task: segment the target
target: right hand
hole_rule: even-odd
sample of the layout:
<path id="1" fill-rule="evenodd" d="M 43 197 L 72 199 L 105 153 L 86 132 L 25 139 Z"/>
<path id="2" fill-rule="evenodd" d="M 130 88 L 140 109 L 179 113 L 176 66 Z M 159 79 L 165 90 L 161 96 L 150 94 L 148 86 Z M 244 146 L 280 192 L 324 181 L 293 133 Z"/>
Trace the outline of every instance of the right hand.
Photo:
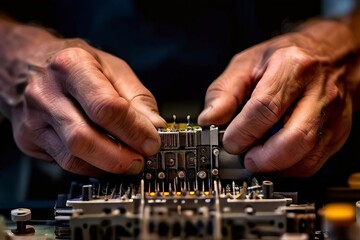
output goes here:
<path id="1" fill-rule="evenodd" d="M 235 55 L 225 70 L 208 88 L 205 100 L 205 110 L 199 115 L 198 123 L 203 126 L 212 124 L 221 125 L 228 124 L 223 137 L 223 144 L 226 151 L 233 154 L 243 154 L 244 165 L 251 172 L 255 174 L 271 172 L 294 177 L 307 177 L 312 175 L 321 168 L 326 161 L 343 146 L 351 131 L 353 106 L 346 79 L 346 75 L 349 68 L 349 60 L 355 50 L 355 45 L 347 26 L 338 22 L 324 20 L 305 27 L 297 31 L 279 36 L 254 46 Z M 279 131 L 269 137 L 267 135 L 273 126 L 280 121 L 283 126 Z"/>
<path id="2" fill-rule="evenodd" d="M 25 153 L 33 157 L 46 160 L 54 160 L 65 170 L 76 173 L 91 176 L 102 176 L 107 173 L 124 174 L 138 174 L 143 168 L 144 156 L 149 156 L 154 154 L 159 150 L 161 143 L 156 127 L 164 126 L 166 122 L 159 116 L 156 102 L 149 90 L 144 87 L 127 64 L 122 60 L 114 56 L 94 48 L 80 39 L 65 40 L 51 37 L 39 45 L 32 44 L 24 46 L 28 56 L 23 58 L 30 67 L 30 71 L 27 77 L 27 85 L 23 94 L 23 101 L 13 107 L 6 103 L 6 99 L 2 99 L 1 105 L 12 124 L 14 137 L 19 148 Z M 12 72 L 4 68 L 0 70 L 3 82 L 14 81 Z"/>

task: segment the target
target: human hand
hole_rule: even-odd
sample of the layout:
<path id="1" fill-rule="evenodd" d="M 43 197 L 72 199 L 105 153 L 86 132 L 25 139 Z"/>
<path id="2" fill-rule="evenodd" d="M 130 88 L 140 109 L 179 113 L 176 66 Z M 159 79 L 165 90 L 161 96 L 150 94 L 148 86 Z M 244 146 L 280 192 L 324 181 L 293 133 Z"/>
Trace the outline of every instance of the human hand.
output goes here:
<path id="1" fill-rule="evenodd" d="M 339 150 L 346 140 L 350 132 L 352 120 L 352 103 L 345 84 L 346 60 L 353 51 L 351 36 L 346 27 L 339 23 L 331 21 L 325 21 L 289 34 L 277 37 L 248 49 L 236 55 L 222 74 L 209 87 L 206 94 L 204 111 L 199 115 L 198 122 L 201 126 L 213 124 L 220 125 L 229 124 L 223 136 L 224 147 L 228 152 L 236 154 L 244 153 L 244 166 L 253 173 L 276 172 L 291 176 L 309 176 L 315 173 L 333 153 Z M 266 134 L 281 118 L 284 124 L 281 129 L 267 139 L 263 139 Z"/>
<path id="2" fill-rule="evenodd" d="M 75 173 L 93 176 L 101 176 L 107 173 L 137 174 L 142 170 L 144 156 L 154 155 L 160 148 L 160 140 L 156 127 L 164 126 L 165 122 L 158 114 L 156 102 L 153 96 L 141 83 L 129 67 L 123 60 L 92 47 L 80 39 L 58 39 L 37 29 L 31 29 L 36 35 L 35 40 L 29 39 L 22 39 L 25 43 L 21 54 L 14 49 L 15 61 L 22 60 L 20 65 L 26 66 L 26 80 L 27 84 L 22 96 L 22 101 L 17 104 L 10 104 L 3 98 L 1 104 L 6 115 L 11 121 L 15 140 L 20 149 L 28 155 L 41 159 L 54 160 L 64 169 Z M 14 82 L 18 74 L 11 68 L 1 68 L 3 81 Z M 18 66 L 18 63 L 10 66 Z M 8 56 L 6 60 L 12 59 Z"/>

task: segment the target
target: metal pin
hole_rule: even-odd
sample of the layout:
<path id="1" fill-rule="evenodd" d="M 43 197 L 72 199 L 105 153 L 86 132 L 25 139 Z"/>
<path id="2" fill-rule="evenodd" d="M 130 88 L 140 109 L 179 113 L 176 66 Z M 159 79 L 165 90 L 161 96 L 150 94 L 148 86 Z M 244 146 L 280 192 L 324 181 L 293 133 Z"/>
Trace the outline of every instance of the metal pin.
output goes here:
<path id="1" fill-rule="evenodd" d="M 99 182 L 97 194 L 97 198 L 100 198 L 100 192 L 101 184 Z"/>
<path id="2" fill-rule="evenodd" d="M 119 198 L 121 198 L 122 190 L 122 182 L 119 187 Z"/>
<path id="3" fill-rule="evenodd" d="M 235 187 L 235 181 L 232 181 L 232 186 L 233 196 L 237 195 L 236 194 Z"/>
<path id="4" fill-rule="evenodd" d="M 177 190 L 177 177 L 175 177 L 173 181 L 174 181 L 174 191 L 176 194 Z"/>
<path id="5" fill-rule="evenodd" d="M 105 197 L 108 195 L 108 191 L 109 183 L 108 181 L 106 186 L 105 193 Z"/>
<path id="6" fill-rule="evenodd" d="M 177 129 L 176 128 L 176 116 L 177 115 L 173 114 L 173 130 Z"/>
<path id="7" fill-rule="evenodd" d="M 113 199 L 115 194 L 116 188 L 116 184 L 115 186 L 111 193 L 110 198 Z"/>
<path id="8" fill-rule="evenodd" d="M 190 129 L 191 129 L 190 122 L 190 115 L 187 115 L 187 128 Z"/>

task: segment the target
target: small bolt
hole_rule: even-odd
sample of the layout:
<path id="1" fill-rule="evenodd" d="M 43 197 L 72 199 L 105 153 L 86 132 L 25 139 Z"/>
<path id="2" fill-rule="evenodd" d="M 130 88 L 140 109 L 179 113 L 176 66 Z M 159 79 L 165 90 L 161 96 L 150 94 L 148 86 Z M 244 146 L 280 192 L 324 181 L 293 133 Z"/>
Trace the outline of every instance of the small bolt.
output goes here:
<path id="1" fill-rule="evenodd" d="M 152 174 L 150 173 L 146 173 L 145 176 L 146 179 L 149 180 L 152 178 Z"/>
<path id="2" fill-rule="evenodd" d="M 212 169 L 212 175 L 217 176 L 219 172 L 218 169 Z"/>
<path id="3" fill-rule="evenodd" d="M 175 160 L 173 158 L 169 158 L 171 159 L 168 159 L 168 166 L 174 166 L 175 164 Z"/>
<path id="4" fill-rule="evenodd" d="M 17 223 L 17 228 L 12 230 L 12 232 L 16 235 L 32 234 L 35 232 L 34 228 L 26 225 L 26 221 L 29 221 L 31 218 L 31 210 L 26 208 L 19 208 L 11 211 L 11 220 Z"/>
<path id="5" fill-rule="evenodd" d="M 159 172 L 158 175 L 159 180 L 160 179 L 164 179 L 165 177 L 165 173 L 163 172 Z"/>
<path id="6" fill-rule="evenodd" d="M 185 176 L 185 172 L 183 171 L 179 171 L 178 173 L 178 177 L 181 179 L 183 179 Z"/>
<path id="7" fill-rule="evenodd" d="M 190 164 L 194 164 L 195 162 L 195 161 L 194 157 L 189 157 L 188 160 L 189 165 Z"/>
<path id="8" fill-rule="evenodd" d="M 205 179 L 207 174 L 206 173 L 205 171 L 199 171 L 198 173 L 198 177 L 202 179 Z"/>

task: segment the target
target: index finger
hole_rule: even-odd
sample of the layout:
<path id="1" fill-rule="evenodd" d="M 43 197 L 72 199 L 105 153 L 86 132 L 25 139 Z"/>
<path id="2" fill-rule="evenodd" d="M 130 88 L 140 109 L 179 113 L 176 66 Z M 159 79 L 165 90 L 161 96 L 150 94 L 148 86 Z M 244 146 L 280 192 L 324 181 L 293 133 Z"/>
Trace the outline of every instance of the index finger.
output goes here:
<path id="1" fill-rule="evenodd" d="M 53 58 L 51 66 L 60 77 L 67 76 L 61 84 L 63 89 L 72 95 L 81 106 L 91 121 L 138 152 L 144 155 L 154 155 L 159 149 L 161 144 L 159 135 L 151 121 L 143 114 L 130 105 L 129 101 L 122 96 L 117 92 L 109 79 L 104 74 L 102 67 L 91 54 L 80 48 L 66 49 Z M 129 89 L 136 87 L 141 87 L 138 85 L 134 86 L 130 84 Z M 121 66 L 126 69 L 127 65 Z"/>
<path id="2" fill-rule="evenodd" d="M 270 58 L 266 65 L 266 69 L 257 84 L 250 98 L 246 103 L 241 111 L 232 121 L 226 129 L 223 140 L 225 149 L 231 153 L 238 153 L 242 152 L 262 138 L 274 124 L 278 122 L 287 109 L 292 105 L 297 97 L 303 92 L 304 84 L 293 72 L 297 72 L 299 67 L 292 61 L 279 61 L 284 58 Z"/>

